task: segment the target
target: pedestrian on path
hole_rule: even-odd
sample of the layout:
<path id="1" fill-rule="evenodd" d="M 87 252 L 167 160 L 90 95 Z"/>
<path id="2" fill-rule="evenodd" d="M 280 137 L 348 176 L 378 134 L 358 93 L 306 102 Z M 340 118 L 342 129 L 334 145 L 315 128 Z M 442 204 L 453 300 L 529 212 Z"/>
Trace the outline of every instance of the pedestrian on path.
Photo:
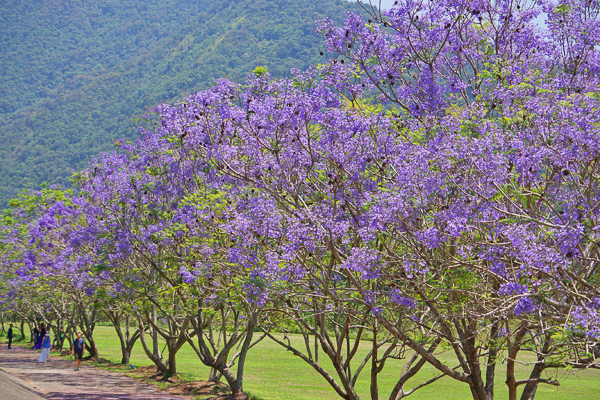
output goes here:
<path id="1" fill-rule="evenodd" d="M 33 340 L 34 346 L 37 343 L 39 335 L 39 330 L 37 325 L 35 325 L 33 331 Z"/>
<path id="2" fill-rule="evenodd" d="M 75 357 L 75 371 L 79 370 L 84 351 L 85 351 L 85 341 L 82 337 L 82 333 L 81 332 L 77 332 L 77 338 L 73 341 L 71 350 Z"/>
<path id="3" fill-rule="evenodd" d="M 50 333 L 46 333 L 45 337 L 43 338 L 42 345 L 42 351 L 39 358 L 39 362 L 44 363 L 45 363 L 50 354 L 51 344 Z"/>
<path id="4" fill-rule="evenodd" d="M 8 344 L 8 349 L 11 349 L 12 342 L 13 336 L 13 324 L 10 324 L 9 328 L 7 332 Z"/>
<path id="5" fill-rule="evenodd" d="M 44 323 L 40 323 L 40 333 L 36 343 L 34 347 L 33 348 L 34 350 L 41 349 L 42 342 L 44 339 L 46 332 L 45 326 Z"/>

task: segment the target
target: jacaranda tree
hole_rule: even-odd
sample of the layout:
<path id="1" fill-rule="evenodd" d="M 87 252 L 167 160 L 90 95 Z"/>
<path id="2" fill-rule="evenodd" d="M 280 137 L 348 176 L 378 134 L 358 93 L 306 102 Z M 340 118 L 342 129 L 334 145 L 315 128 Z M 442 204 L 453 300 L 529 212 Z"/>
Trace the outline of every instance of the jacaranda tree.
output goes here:
<path id="1" fill-rule="evenodd" d="M 166 373 L 175 373 L 175 353 L 186 342 L 192 345 L 201 361 L 213 369 L 212 378 L 223 374 L 235 394 L 243 391 L 243 364 L 257 328 L 319 372 L 341 398 L 359 400 L 355 385 L 360 374 L 370 374 L 370 399 L 380 398 L 378 377 L 388 362 L 411 351 L 394 387 L 385 397 L 398 400 L 445 376 L 467 385 L 474 400 L 493 399 L 498 364 L 505 361 L 509 399 L 533 399 L 539 384 L 560 384 L 543 373 L 550 368 L 597 368 L 600 301 L 598 275 L 600 196 L 600 3 L 594 0 L 536 1 L 463 1 L 446 2 L 398 0 L 389 12 L 365 6 L 366 15 L 348 14 L 343 27 L 325 19 L 316 24 L 334 58 L 306 71 L 294 71 L 290 79 L 272 80 L 265 68 L 257 68 L 243 85 L 221 80 L 212 89 L 192 95 L 174 106 L 160 106 L 150 115 L 137 143 L 123 145 L 120 152 L 103 155 L 75 178 L 80 191 L 73 206 L 54 204 L 28 228 L 61 222 L 62 242 L 54 241 L 41 262 L 24 251 L 14 273 L 26 275 L 53 264 L 53 271 L 75 266 L 90 273 L 89 282 L 108 282 L 123 295 L 129 293 L 146 353 Z M 169 349 L 168 366 L 144 343 L 147 326 L 164 338 Z M 304 337 L 304 347 L 296 347 L 270 329 L 294 324 Z M 523 357 L 523 348 L 536 354 L 527 377 L 516 377 L 515 366 Z M 405 387 L 427 362 L 440 372 L 435 378 Z M 370 341 L 370 354 L 358 360 L 357 351 L 362 341 Z M 449 351 L 451 363 L 440 360 L 441 350 Z"/>
<path id="2" fill-rule="evenodd" d="M 182 163 L 203 153 L 202 179 L 234 196 L 237 219 L 224 227 L 239 238 L 229 255 L 261 277 L 264 296 L 281 281 L 287 282 L 284 305 L 294 307 L 287 299 L 297 296 L 327 298 L 331 306 L 344 303 L 348 326 L 374 326 L 375 321 L 443 374 L 469 385 L 474 399 L 493 398 L 496 363 L 504 358 L 508 364 L 506 380 L 512 399 L 523 386 L 522 398 L 532 398 L 539 383 L 558 384 L 541 376 L 546 368 L 596 366 L 596 246 L 598 134 L 598 2 L 525 3 L 513 2 L 457 2 L 452 4 L 400 1 L 389 11 L 365 21 L 361 15 L 349 15 L 343 28 L 324 20 L 317 25 L 337 59 L 284 81 L 271 81 L 267 73 L 251 78 L 244 87 L 221 81 L 214 90 L 194 95 L 178 106 L 158 109 L 162 124 L 156 131 L 182 141 L 178 153 Z M 343 398 L 357 398 L 341 352 L 322 347 L 330 354 L 341 384 L 331 383 Z M 538 358 L 528 378 L 517 380 L 513 366 L 523 345 L 534 348 Z M 422 336 L 451 347 L 457 365 L 446 365 L 422 344 Z M 370 308 L 371 321 L 359 324 L 362 314 L 356 303 Z M 371 395 L 377 397 L 377 363 L 374 358 Z M 406 395 L 402 380 L 391 395 L 392 399 Z M 533 20 L 543 14 L 548 19 L 545 29 Z M 307 306 L 296 315 L 300 320 L 312 308 Z M 314 316 L 327 315 L 328 309 L 312 310 Z M 382 107 L 368 107 L 369 97 Z"/>

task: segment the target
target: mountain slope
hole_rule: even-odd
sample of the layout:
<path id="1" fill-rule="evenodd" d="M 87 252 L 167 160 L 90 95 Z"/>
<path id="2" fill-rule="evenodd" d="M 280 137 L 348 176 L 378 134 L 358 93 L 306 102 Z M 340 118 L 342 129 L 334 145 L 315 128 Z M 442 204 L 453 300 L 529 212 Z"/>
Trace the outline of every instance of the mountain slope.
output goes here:
<path id="1" fill-rule="evenodd" d="M 144 114 L 145 110 L 161 102 L 176 100 L 188 93 L 209 87 L 218 77 L 239 81 L 258 65 L 266 65 L 274 76 L 285 76 L 293 66 L 302 69 L 323 59 L 319 54 L 321 40 L 312 33 L 315 20 L 326 15 L 341 21 L 348 9 L 358 10 L 358 5 L 337 0 L 274 1 L 260 0 L 221 1 L 195 0 L 75 0 L 61 1 L 7 0 L 0 5 L 0 67 L 3 72 L 0 84 L 0 202 L 2 206 L 23 187 L 34 186 L 43 181 L 50 183 L 67 183 L 72 170 L 83 167 L 97 152 L 111 150 L 115 139 L 136 137 L 135 119 Z"/>

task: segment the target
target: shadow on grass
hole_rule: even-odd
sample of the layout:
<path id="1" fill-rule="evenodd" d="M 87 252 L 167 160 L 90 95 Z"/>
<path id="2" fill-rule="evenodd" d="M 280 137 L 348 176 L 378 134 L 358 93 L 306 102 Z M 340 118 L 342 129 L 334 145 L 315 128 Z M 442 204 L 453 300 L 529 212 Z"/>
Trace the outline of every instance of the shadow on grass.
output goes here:
<path id="1" fill-rule="evenodd" d="M 230 396 L 228 386 L 222 382 L 217 383 L 205 381 L 196 381 L 188 379 L 181 375 L 175 376 L 168 376 L 159 372 L 155 366 L 145 366 L 132 369 L 126 365 L 114 363 L 105 359 L 98 359 L 97 361 L 89 364 L 102 369 L 120 374 L 136 380 L 137 381 L 159 388 L 162 392 L 167 392 L 171 395 L 177 395 L 190 396 L 200 399 L 210 399 L 229 400 L 234 398 Z M 257 397 L 244 397 L 234 399 L 237 400 L 246 399 L 257 400 L 262 400 Z"/>
<path id="2" fill-rule="evenodd" d="M 158 397 L 155 395 L 129 394 L 114 394 L 108 395 L 105 393 L 75 393 L 71 394 L 67 393 L 47 393 L 45 397 L 49 400 L 172 400 L 181 400 L 181 398 L 175 397 L 166 397 L 162 396 Z"/>

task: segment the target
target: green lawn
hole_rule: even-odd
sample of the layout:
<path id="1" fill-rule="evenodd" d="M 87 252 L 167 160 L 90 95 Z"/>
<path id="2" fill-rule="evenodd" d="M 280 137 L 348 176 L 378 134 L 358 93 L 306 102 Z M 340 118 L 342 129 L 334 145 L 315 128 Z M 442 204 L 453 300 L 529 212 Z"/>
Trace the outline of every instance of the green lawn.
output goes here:
<path id="1" fill-rule="evenodd" d="M 263 400 L 281 399 L 296 400 L 338 399 L 334 391 L 327 384 L 322 377 L 296 357 L 284 350 L 275 343 L 265 339 L 250 351 L 247 361 L 245 379 L 245 390 Z M 600 397 L 600 371 L 592 370 L 584 371 L 548 370 L 546 377 L 558 378 L 561 383 L 560 387 L 544 385 L 539 387 L 536 398 L 546 400 L 596 399 Z M 414 400 L 437 399 L 455 400 L 470 399 L 470 394 L 467 386 L 447 378 L 443 378 L 432 385 L 421 389 L 409 397 Z M 207 380 L 209 370 L 197 358 L 191 347 L 185 345 L 178 354 L 178 371 L 184 378 L 192 380 Z M 101 357 L 116 363 L 120 361 L 120 349 L 118 339 L 112 327 L 96 327 L 96 335 Z M 385 369 L 380 375 L 379 393 L 381 399 L 387 399 L 403 364 L 399 361 L 387 363 Z M 505 382 L 505 365 L 501 365 L 497 371 L 496 390 L 496 398 L 502 399 L 508 398 Z M 135 366 L 153 365 L 146 357 L 138 341 L 131 358 L 131 363 Z M 364 400 L 369 398 L 369 376 L 366 370 L 359 381 L 357 390 Z M 415 383 L 426 380 L 436 375 L 436 370 L 426 365 L 422 372 L 414 378 Z M 518 379 L 525 378 L 531 367 L 517 366 Z M 300 344 L 301 337 L 291 335 L 292 343 Z M 365 355 L 368 350 L 368 343 L 365 343 L 361 351 Z"/>

